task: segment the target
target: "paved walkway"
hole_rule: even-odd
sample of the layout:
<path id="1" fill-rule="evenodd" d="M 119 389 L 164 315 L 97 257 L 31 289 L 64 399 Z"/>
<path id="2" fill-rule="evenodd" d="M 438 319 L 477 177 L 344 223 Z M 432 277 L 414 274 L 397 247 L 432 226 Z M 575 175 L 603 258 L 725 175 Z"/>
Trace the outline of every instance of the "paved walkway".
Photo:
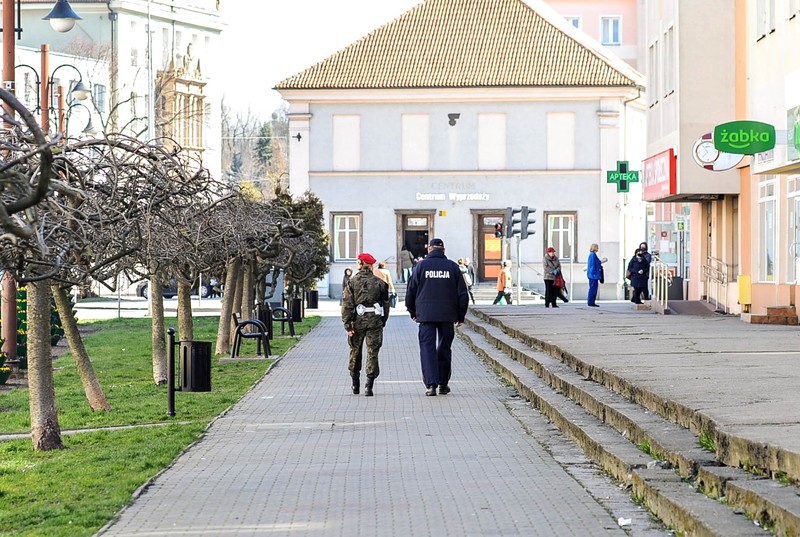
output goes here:
<path id="1" fill-rule="evenodd" d="M 481 536 L 626 535 L 615 520 L 518 422 L 503 404 L 512 394 L 458 338 L 454 344 L 454 372 L 451 395 L 425 398 L 420 372 L 415 324 L 402 312 L 392 316 L 387 326 L 375 398 L 350 394 L 346 342 L 335 302 L 322 301 L 323 322 L 295 346 L 259 384 L 230 411 L 214 422 L 205 436 L 178 459 L 101 534 L 111 536 L 220 535 L 288 535 L 377 536 L 436 535 Z"/>

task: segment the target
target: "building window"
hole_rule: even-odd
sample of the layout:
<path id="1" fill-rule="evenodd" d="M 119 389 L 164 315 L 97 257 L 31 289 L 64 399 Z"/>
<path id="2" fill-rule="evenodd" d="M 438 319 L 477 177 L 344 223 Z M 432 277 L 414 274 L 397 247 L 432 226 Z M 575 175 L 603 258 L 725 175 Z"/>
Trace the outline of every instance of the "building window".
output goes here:
<path id="1" fill-rule="evenodd" d="M 547 152 L 547 169 L 575 169 L 575 154 L 576 150 L 575 135 L 575 113 L 554 113 L 546 114 L 546 120 L 547 136 L 546 140 Z"/>
<path id="2" fill-rule="evenodd" d="M 759 234 L 758 255 L 759 277 L 760 281 L 770 282 L 775 281 L 776 249 L 776 180 L 772 179 L 759 184 Z"/>
<path id="3" fill-rule="evenodd" d="M 601 44 L 606 45 L 621 45 L 621 34 L 622 30 L 621 26 L 622 20 L 620 16 L 605 16 L 601 18 Z"/>
<path id="4" fill-rule="evenodd" d="M 427 170 L 429 167 L 429 116 L 426 114 L 402 114 L 402 170 Z"/>
<path id="5" fill-rule="evenodd" d="M 775 31 L 775 0 L 756 0 L 756 14 L 757 18 L 756 23 L 756 39 L 759 40 L 766 36 L 767 34 Z"/>
<path id="6" fill-rule="evenodd" d="M 581 17 L 579 16 L 565 16 L 565 18 L 571 25 L 577 29 L 581 29 Z"/>
<path id="7" fill-rule="evenodd" d="M 105 85 L 97 84 L 92 84 L 92 96 L 94 104 L 99 114 L 105 114 L 107 106 L 107 89 Z"/>
<path id="8" fill-rule="evenodd" d="M 545 235 L 544 248 L 553 247 L 556 251 L 557 255 L 562 259 L 570 259 L 577 262 L 575 245 L 577 241 L 577 212 L 559 212 L 557 213 L 545 212 L 544 217 Z"/>
<path id="9" fill-rule="evenodd" d="M 360 116 L 356 115 L 333 115 L 333 170 L 338 171 L 356 171 L 360 169 Z"/>
<path id="10" fill-rule="evenodd" d="M 660 80 L 658 75 L 659 73 L 660 65 L 658 40 L 650 45 L 648 52 L 648 63 L 647 67 L 648 85 L 647 91 L 648 97 L 648 105 L 652 107 L 659 103 L 660 87 L 659 89 Z"/>
<path id="11" fill-rule="evenodd" d="M 675 81 L 677 68 L 675 60 L 674 33 L 674 28 L 670 27 L 664 34 L 664 52 L 663 56 L 664 63 L 663 68 L 664 90 L 664 98 L 675 92 Z"/>
<path id="12" fill-rule="evenodd" d="M 478 168 L 484 170 L 498 170 L 505 169 L 506 163 L 506 115 L 499 113 L 482 113 L 478 115 Z"/>
<path id="13" fill-rule="evenodd" d="M 355 261 L 360 251 L 361 227 L 361 214 L 333 214 L 333 231 L 332 235 L 333 239 L 333 257 L 334 261 Z"/>
<path id="14" fill-rule="evenodd" d="M 787 198 L 788 220 L 789 224 L 788 229 L 788 235 L 789 251 L 787 271 L 788 275 L 787 280 L 797 282 L 800 275 L 800 175 L 794 175 L 787 178 Z"/>

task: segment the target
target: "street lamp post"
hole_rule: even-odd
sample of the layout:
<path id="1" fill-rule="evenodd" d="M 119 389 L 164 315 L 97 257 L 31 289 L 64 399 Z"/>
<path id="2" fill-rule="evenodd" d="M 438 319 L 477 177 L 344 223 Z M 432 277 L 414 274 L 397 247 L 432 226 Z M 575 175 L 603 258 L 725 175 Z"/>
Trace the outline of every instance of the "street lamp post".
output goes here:
<path id="1" fill-rule="evenodd" d="M 0 316 L 4 321 L 0 330 L 0 335 L 4 340 L 2 348 L 9 360 L 17 360 L 17 309 L 16 298 L 17 292 L 16 281 L 8 271 L 4 271 L 2 278 L 2 291 L 0 295 Z M 15 94 L 15 52 L 14 35 L 21 36 L 22 28 L 15 25 L 15 9 L 19 13 L 19 0 L 4 0 L 2 4 L 2 27 L 3 31 L 2 50 L 2 88 Z M 70 7 L 68 0 L 58 0 L 53 10 L 45 17 L 56 31 L 63 32 L 69 31 L 74 25 L 76 19 L 81 19 Z M 14 109 L 8 104 L 3 102 L 5 114 L 7 118 L 4 124 L 6 130 L 10 129 L 14 116 Z"/>

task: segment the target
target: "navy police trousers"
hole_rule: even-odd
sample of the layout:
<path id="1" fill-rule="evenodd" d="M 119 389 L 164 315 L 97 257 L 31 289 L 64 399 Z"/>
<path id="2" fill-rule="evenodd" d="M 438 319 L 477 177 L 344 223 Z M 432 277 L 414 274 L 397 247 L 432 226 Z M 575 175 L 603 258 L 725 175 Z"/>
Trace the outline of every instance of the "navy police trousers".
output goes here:
<path id="1" fill-rule="evenodd" d="M 450 379 L 452 355 L 451 347 L 455 334 L 454 322 L 424 322 L 419 324 L 419 330 L 418 335 L 419 339 L 421 363 L 423 378 L 426 387 L 441 385 L 447 385 Z"/>

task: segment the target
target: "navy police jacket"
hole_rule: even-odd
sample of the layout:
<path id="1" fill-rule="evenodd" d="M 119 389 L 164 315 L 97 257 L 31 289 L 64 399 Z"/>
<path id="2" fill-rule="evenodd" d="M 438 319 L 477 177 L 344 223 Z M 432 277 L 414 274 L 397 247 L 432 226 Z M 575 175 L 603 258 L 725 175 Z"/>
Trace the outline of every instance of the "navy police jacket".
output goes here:
<path id="1" fill-rule="evenodd" d="M 468 308 L 469 298 L 467 287 L 458 265 L 447 258 L 442 250 L 433 249 L 426 258 L 416 265 L 407 286 L 405 304 L 410 316 L 418 322 L 463 322 Z"/>

